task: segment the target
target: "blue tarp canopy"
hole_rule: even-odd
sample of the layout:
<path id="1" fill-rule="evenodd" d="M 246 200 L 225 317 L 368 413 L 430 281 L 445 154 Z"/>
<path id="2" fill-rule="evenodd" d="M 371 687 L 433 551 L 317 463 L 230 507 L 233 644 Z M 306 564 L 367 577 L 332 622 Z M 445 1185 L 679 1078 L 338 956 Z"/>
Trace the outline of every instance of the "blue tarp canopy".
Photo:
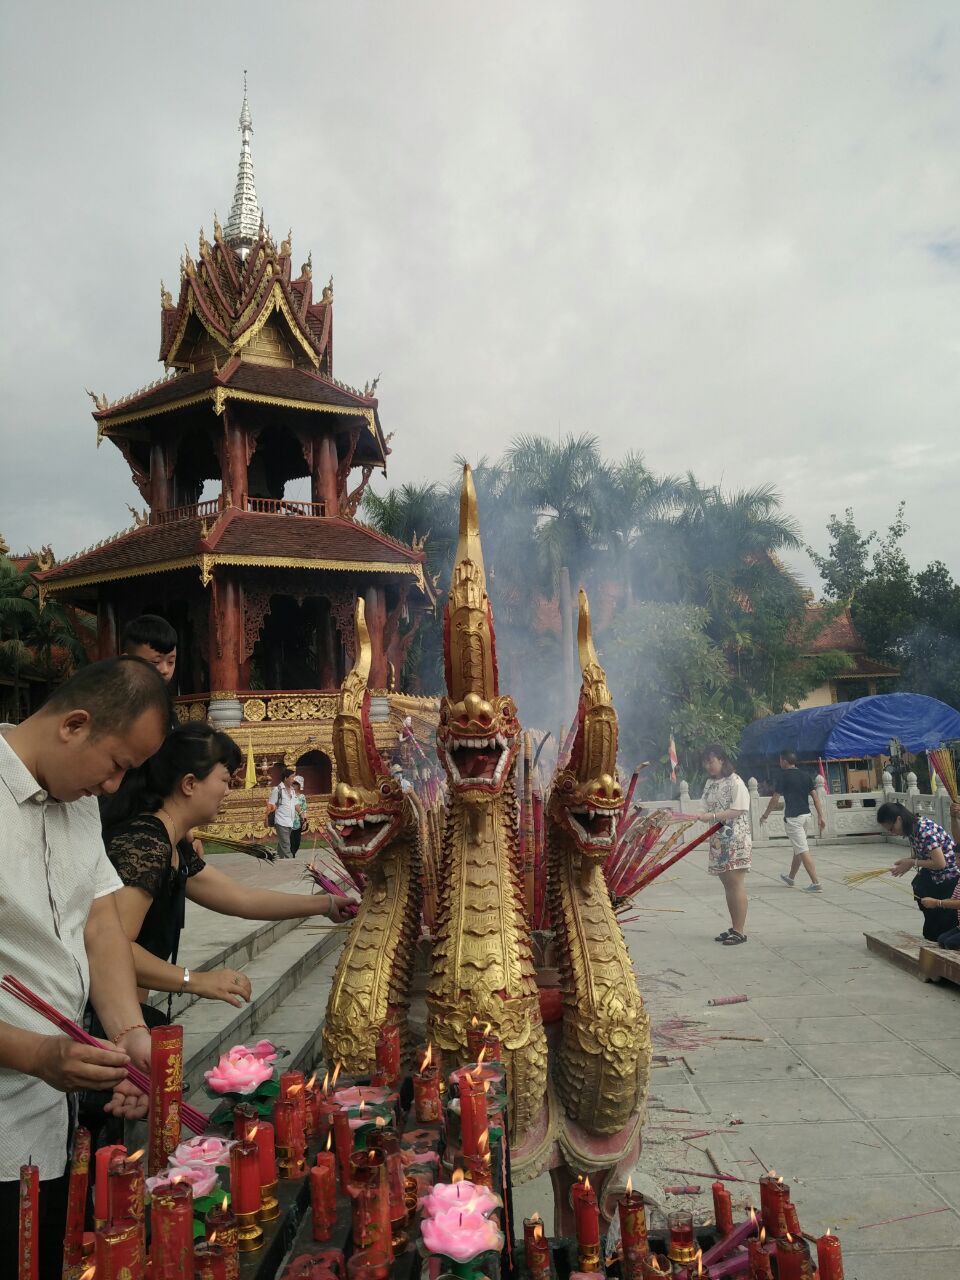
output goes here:
<path id="1" fill-rule="evenodd" d="M 915 754 L 960 738 L 960 713 L 938 699 L 910 693 L 897 693 L 864 697 L 848 702 L 813 708 L 762 718 L 748 725 L 743 731 L 739 752 L 741 760 L 776 758 L 781 750 L 793 750 L 801 760 L 858 758 L 888 754 L 890 741 L 895 738 L 910 752 Z"/>

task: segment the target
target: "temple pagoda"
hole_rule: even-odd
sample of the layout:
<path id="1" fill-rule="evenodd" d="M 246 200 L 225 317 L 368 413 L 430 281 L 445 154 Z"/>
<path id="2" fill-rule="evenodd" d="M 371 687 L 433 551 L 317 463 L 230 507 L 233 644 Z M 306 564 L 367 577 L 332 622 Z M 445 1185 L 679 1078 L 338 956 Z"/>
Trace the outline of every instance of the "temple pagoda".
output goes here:
<path id="1" fill-rule="evenodd" d="M 183 720 L 208 718 L 252 746 L 264 779 L 280 760 L 304 774 L 308 794 L 326 796 L 335 784 L 330 737 L 336 690 L 353 660 L 353 602 L 363 595 L 372 647 L 371 686 L 384 692 L 374 703 L 377 745 L 395 744 L 401 720 L 419 706 L 393 689 L 413 632 L 433 600 L 423 550 L 393 540 L 356 521 L 357 508 L 372 471 L 385 468 L 388 453 L 374 383 L 360 392 L 333 377 L 333 277 L 315 298 L 311 257 L 294 273 L 290 234 L 277 246 L 264 222 L 255 187 L 251 147 L 252 121 L 245 90 L 240 122 L 241 150 L 235 196 L 225 228 L 214 218 L 212 243 L 201 230 L 196 258 L 188 250 L 181 261 L 178 299 L 161 286 L 160 359 L 168 372 L 160 381 L 115 401 L 94 395 L 97 443 L 107 440 L 123 454 L 146 508 L 134 512 L 135 526 L 36 575 L 43 596 L 96 611 L 100 657 L 113 655 L 125 622 L 143 612 L 161 613 L 178 630 L 178 713 Z M 263 809 L 262 794 L 233 792 L 223 831 L 235 835 L 258 829 Z M 309 477 L 309 501 L 285 497 L 286 484 Z"/>

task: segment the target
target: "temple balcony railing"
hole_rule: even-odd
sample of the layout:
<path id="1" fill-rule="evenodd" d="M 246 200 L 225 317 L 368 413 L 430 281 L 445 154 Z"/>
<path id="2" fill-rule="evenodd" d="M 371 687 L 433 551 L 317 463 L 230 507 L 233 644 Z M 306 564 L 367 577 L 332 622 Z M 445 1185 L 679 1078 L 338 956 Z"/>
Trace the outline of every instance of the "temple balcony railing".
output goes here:
<path id="1" fill-rule="evenodd" d="M 228 698 L 240 703 L 241 719 L 237 727 L 312 721 L 332 721 L 336 713 L 339 688 L 305 690 L 244 690 L 222 695 L 206 693 L 182 696 L 175 699 L 175 714 L 181 723 L 206 721 L 210 716 L 211 705 Z M 387 725 L 393 717 L 398 724 L 409 718 L 421 735 L 426 727 L 436 723 L 439 704 L 437 699 L 381 690 L 371 690 L 370 719 L 372 724 Z"/>
<path id="2" fill-rule="evenodd" d="M 257 497 L 245 494 L 239 509 L 251 513 L 316 518 L 322 518 L 326 515 L 325 502 L 318 502 Z M 183 520 L 200 518 L 209 519 L 214 518 L 227 508 L 222 494 L 215 498 L 154 512 L 150 517 L 150 525 L 165 525 Z"/>

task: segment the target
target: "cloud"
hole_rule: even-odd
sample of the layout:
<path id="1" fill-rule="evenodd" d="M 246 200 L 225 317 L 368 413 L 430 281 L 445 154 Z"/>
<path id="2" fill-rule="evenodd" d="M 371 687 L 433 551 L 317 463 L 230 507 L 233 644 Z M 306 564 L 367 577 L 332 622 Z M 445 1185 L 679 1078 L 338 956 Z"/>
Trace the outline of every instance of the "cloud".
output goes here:
<path id="1" fill-rule="evenodd" d="M 115 449 L 96 450 L 84 385 L 117 396 L 156 377 L 160 277 L 175 285 L 182 244 L 228 211 L 237 165 L 241 69 L 249 68 L 258 192 L 276 234 L 292 225 L 298 262 L 312 248 L 316 277 L 336 276 L 336 373 L 355 384 L 381 371 L 381 412 L 394 437 L 390 481 L 446 476 L 453 453 L 496 455 L 517 432 L 595 432 L 610 455 L 641 448 L 651 466 L 733 486 L 775 480 L 810 540 L 822 545 L 827 515 L 853 502 L 865 527 L 882 527 L 906 497 L 910 554 L 919 562 L 941 553 L 960 572 L 946 523 L 954 505 L 955 420 L 960 388 L 957 245 L 960 241 L 960 43 L 954 5 L 944 3 L 774 6 L 754 0 L 575 3 L 276 3 L 270 10 L 239 0 L 231 6 L 89 4 L 9 8 L 5 16 L 0 165 L 6 177 L 4 286 L 0 293 L 3 385 L 0 529 L 14 547 L 51 541 L 60 555 L 123 526 L 139 498 Z"/>

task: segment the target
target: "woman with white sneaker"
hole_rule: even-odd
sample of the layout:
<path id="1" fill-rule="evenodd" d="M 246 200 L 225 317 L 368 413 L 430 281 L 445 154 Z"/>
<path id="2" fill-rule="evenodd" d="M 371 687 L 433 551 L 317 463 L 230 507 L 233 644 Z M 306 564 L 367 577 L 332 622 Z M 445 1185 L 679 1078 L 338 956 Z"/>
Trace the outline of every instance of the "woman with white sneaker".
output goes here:
<path id="1" fill-rule="evenodd" d="M 821 888 L 815 865 L 809 851 L 806 823 L 810 815 L 810 802 L 811 796 L 817 813 L 820 833 L 825 829 L 826 824 L 815 782 L 811 775 L 797 767 L 795 751 L 783 750 L 779 757 L 780 772 L 774 784 L 775 789 L 760 820 L 763 825 L 782 797 L 784 801 L 784 821 L 786 832 L 794 851 L 789 874 L 781 874 L 781 879 L 792 888 L 801 863 L 811 882 L 804 891 L 819 892 Z"/>

